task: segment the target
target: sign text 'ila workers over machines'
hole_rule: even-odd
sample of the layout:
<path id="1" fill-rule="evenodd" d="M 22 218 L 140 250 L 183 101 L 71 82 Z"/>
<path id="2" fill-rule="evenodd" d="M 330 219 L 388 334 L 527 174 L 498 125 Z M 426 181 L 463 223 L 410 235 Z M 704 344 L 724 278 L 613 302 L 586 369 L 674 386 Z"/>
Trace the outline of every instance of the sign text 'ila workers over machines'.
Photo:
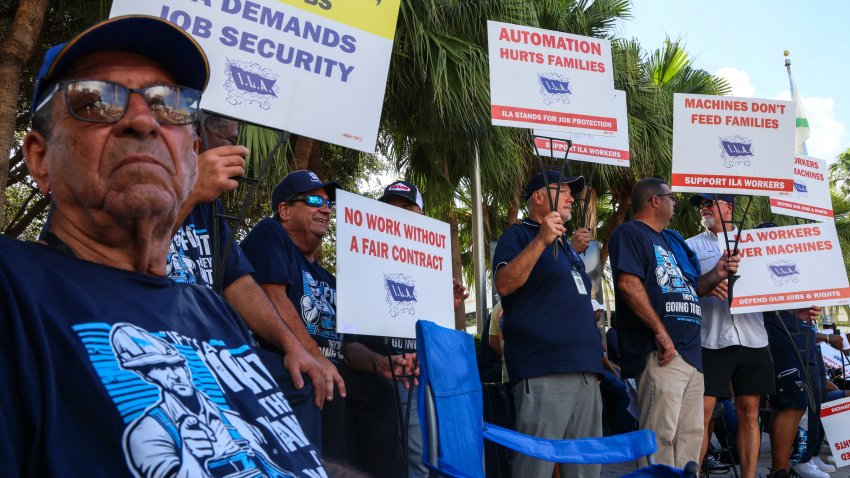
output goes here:
<path id="1" fill-rule="evenodd" d="M 488 50 L 490 70 L 491 108 L 492 123 L 496 125 L 593 134 L 612 134 L 618 130 L 615 115 L 613 72 L 610 40 L 582 36 L 530 27 L 492 21 L 488 21 Z"/>
<path id="2" fill-rule="evenodd" d="M 793 189 L 793 173 L 795 110 L 792 102 L 773 100 L 685 94 L 674 94 L 674 128 L 672 174 L 672 191 L 762 195 L 788 195 Z"/>
<path id="3" fill-rule="evenodd" d="M 735 282 L 731 313 L 738 313 L 807 308 L 813 305 L 829 306 L 850 304 L 850 290 L 834 222 L 748 230 L 741 231 L 738 249 L 742 258 L 738 271 L 740 278 Z M 725 250 L 724 237 L 720 234 L 721 250 Z M 729 239 L 734 240 L 731 234 Z"/>
<path id="4" fill-rule="evenodd" d="M 210 61 L 211 77 L 201 104 L 204 109 L 249 122 L 287 131 L 362 151 L 373 152 L 375 148 L 400 0 L 391 0 L 354 2 L 347 0 L 114 0 L 110 15 L 143 14 L 158 16 L 178 25 L 192 35 L 204 49 Z"/>
<path id="5" fill-rule="evenodd" d="M 416 213 L 338 189 L 336 198 L 337 268 L 337 332 L 408 338 L 415 338 L 415 322 L 420 319 L 429 320 L 447 327 L 454 327 L 450 230 L 448 224 Z"/>

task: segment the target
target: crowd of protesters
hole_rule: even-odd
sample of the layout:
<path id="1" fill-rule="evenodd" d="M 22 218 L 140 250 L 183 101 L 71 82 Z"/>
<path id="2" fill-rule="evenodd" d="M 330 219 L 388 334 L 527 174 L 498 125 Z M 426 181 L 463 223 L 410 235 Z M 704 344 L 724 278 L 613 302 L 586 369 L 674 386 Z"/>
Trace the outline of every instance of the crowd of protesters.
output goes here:
<path id="1" fill-rule="evenodd" d="M 101 22 L 46 53 L 32 100 L 33 126 L 23 143 L 31 177 L 54 202 L 49 222 L 36 245 L 0 237 L 0 373 L 6 385 L 0 405 L 0 475 L 7 476 L 326 476 L 425 477 L 416 398 L 416 342 L 401 339 L 340 334 L 336 329 L 336 278 L 317 260 L 317 250 L 328 233 L 337 184 L 306 170 L 290 172 L 272 192 L 270 216 L 256 224 L 240 244 L 233 243 L 218 195 L 238 186 L 249 150 L 237 144 L 238 123 L 199 111 L 199 98 L 210 76 L 202 49 L 183 30 L 155 17 L 129 16 Z M 804 478 L 817 478 L 829 466 L 818 458 L 822 436 L 816 414 L 826 396 L 823 365 L 816 350 L 813 324 L 821 309 L 732 315 L 727 304 L 728 278 L 736 273 L 740 257 L 719 246 L 718 237 L 733 233 L 734 196 L 699 194 L 689 200 L 700 211 L 705 232 L 687 240 L 668 228 L 675 211 L 673 192 L 660 178 L 637 181 L 631 195 L 633 219 L 616 228 L 609 242 L 618 323 L 604 345 L 599 329 L 606 308 L 591 298 L 592 284 L 580 255 L 588 246 L 592 231 L 565 229 L 586 182 L 547 170 L 530 177 L 523 194 L 528 213 L 521 222 L 506 229 L 493 254 L 493 284 L 502 298 L 492 326 L 516 410 L 515 429 L 541 438 L 582 438 L 646 428 L 656 432 L 657 462 L 680 467 L 705 460 L 716 403 L 735 401 L 737 455 L 743 476 L 753 476 L 760 443 L 759 408 L 765 395 L 772 409 L 773 477 L 787 476 L 794 445 L 805 434 L 804 452 L 792 466 Z M 511 466 L 515 477 L 600 476 L 600 465 L 558 465 L 517 454 Z M 386 186 L 379 201 L 422 215 L 425 204 L 415 183 L 396 181 Z M 458 283 L 453 284 L 454 308 L 462 307 L 468 292 Z M 809 415 L 807 434 L 797 433 L 806 410 Z M 843 338 L 829 334 L 823 339 L 840 348 Z M 629 387 L 636 398 L 630 415 Z M 398 409 L 409 402 L 410 414 Z"/>

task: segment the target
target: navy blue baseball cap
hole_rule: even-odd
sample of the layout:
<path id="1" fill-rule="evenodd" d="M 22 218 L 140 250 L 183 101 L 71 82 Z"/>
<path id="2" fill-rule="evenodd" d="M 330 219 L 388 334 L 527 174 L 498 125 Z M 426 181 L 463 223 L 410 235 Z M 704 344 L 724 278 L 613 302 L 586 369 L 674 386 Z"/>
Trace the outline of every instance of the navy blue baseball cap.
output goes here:
<path id="1" fill-rule="evenodd" d="M 392 183 L 385 188 L 382 196 L 377 200 L 381 202 L 387 202 L 392 197 L 400 197 L 409 201 L 417 205 L 420 209 L 424 209 L 424 202 L 421 194 L 418 188 L 412 183 L 403 180 L 399 180 Z"/>
<path id="2" fill-rule="evenodd" d="M 83 57 L 92 53 L 109 50 L 124 51 L 140 54 L 157 62 L 174 77 L 177 84 L 201 91 L 205 89 L 209 79 L 210 70 L 207 58 L 202 48 L 192 36 L 176 25 L 158 17 L 143 15 L 128 15 L 113 18 L 100 22 L 83 31 L 65 43 L 50 48 L 45 54 L 43 62 L 36 79 L 33 95 L 31 112 L 35 112 L 36 107 L 49 86 L 62 76 L 70 66 Z"/>
<path id="3" fill-rule="evenodd" d="M 307 192 L 320 188 L 324 188 L 330 200 L 334 202 L 336 189 L 342 187 L 339 183 L 335 181 L 322 182 L 314 172 L 307 170 L 300 170 L 289 173 L 275 188 L 272 195 L 272 209 L 273 213 L 277 212 L 279 204 L 285 202 L 298 195 Z"/>
<path id="4" fill-rule="evenodd" d="M 701 204 L 706 200 L 718 200 L 726 202 L 730 204 L 734 204 L 734 195 L 724 194 L 712 194 L 701 193 L 693 195 L 690 199 L 690 205 L 697 207 Z"/>
<path id="5" fill-rule="evenodd" d="M 570 191 L 574 197 L 584 189 L 585 183 L 583 176 L 569 177 L 565 175 L 562 176 L 560 171 L 554 170 L 546 170 L 546 176 L 548 183 L 543 173 L 539 173 L 533 176 L 529 181 L 525 189 L 523 200 L 527 200 L 536 191 L 542 188 L 547 184 L 558 183 L 560 178 L 561 183 L 569 185 Z"/>

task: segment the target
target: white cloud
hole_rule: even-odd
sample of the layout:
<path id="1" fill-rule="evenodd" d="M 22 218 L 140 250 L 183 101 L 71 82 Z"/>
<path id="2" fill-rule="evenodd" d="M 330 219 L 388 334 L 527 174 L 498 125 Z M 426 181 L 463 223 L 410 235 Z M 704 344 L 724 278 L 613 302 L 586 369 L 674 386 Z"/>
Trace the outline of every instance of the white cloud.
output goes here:
<path id="1" fill-rule="evenodd" d="M 802 99 L 810 127 L 810 138 L 805 142 L 809 155 L 825 160 L 829 163 L 834 162 L 836 156 L 846 148 L 848 129 L 836 119 L 834 109 L 834 98 L 804 97 Z M 774 99 L 789 101 L 791 98 L 789 90 L 778 94 Z"/>
<path id="2" fill-rule="evenodd" d="M 732 88 L 731 96 L 752 98 L 750 97 L 755 97 L 756 88 L 753 84 L 749 75 L 746 71 L 740 70 L 733 67 L 724 67 L 716 71 L 715 76 L 723 77 L 725 79 L 729 82 Z"/>

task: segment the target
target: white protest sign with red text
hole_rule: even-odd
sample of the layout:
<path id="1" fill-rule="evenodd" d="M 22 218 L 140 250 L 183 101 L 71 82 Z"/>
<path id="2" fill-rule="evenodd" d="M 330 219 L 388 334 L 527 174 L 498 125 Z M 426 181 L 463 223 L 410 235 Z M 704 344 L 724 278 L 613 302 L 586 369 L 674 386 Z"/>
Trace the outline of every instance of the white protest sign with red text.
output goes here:
<path id="1" fill-rule="evenodd" d="M 834 401 L 822 403 L 820 417 L 833 456 L 835 460 L 836 467 L 842 467 L 850 464 L 850 398 L 845 398 Z"/>
<path id="2" fill-rule="evenodd" d="M 546 157 L 564 158 L 567 142 L 555 140 L 550 148 L 550 138 L 567 139 L 572 141 L 572 145 L 569 151 L 569 159 L 611 165 L 629 167 L 630 161 L 628 130 L 628 116 L 626 102 L 626 92 L 615 90 L 614 95 L 617 110 L 615 116 L 618 129 L 613 136 L 542 130 L 533 130 L 535 146 L 539 155 Z"/>
<path id="3" fill-rule="evenodd" d="M 454 328 L 452 264 L 448 224 L 410 211 L 341 190 L 336 192 L 337 275 L 337 332 L 342 333 L 409 338 L 415 338 L 415 322 L 421 319 L 428 320 L 449 328 Z"/>
<path id="4" fill-rule="evenodd" d="M 680 192 L 698 192 L 776 196 L 790 194 L 793 189 L 793 157 L 795 145 L 795 110 L 792 102 L 773 100 L 685 94 L 674 94 L 674 128 L 672 170 L 672 190 Z"/>
<path id="5" fill-rule="evenodd" d="M 742 231 L 738 248 L 742 259 L 738 269 L 739 279 L 735 282 L 731 310 L 732 314 L 801 308 L 807 308 L 813 305 L 841 305 L 850 303 L 850 289 L 834 223 L 821 223 L 749 230 Z M 725 240 L 720 234 L 721 250 L 725 250 Z"/>
<path id="6" fill-rule="evenodd" d="M 490 73 L 491 117 L 494 125 L 597 134 L 614 134 L 618 129 L 612 92 L 614 88 L 611 45 L 609 40 L 492 21 L 488 21 L 488 46 Z"/>
<path id="7" fill-rule="evenodd" d="M 359 2 L 336 0 L 306 1 L 300 0 L 113 0 L 110 15 L 143 14 L 161 17 L 186 30 L 203 47 L 210 64 L 210 81 L 202 97 L 201 108 L 223 115 L 370 153 L 375 151 L 400 0 L 388 0 Z"/>
<path id="8" fill-rule="evenodd" d="M 827 174 L 827 166 L 824 160 L 806 156 L 796 156 L 794 160 L 794 191 L 790 196 L 776 197 L 770 197 L 771 213 L 780 214 L 819 221 L 834 221 L 834 215 L 829 186 L 829 182 Z"/>

